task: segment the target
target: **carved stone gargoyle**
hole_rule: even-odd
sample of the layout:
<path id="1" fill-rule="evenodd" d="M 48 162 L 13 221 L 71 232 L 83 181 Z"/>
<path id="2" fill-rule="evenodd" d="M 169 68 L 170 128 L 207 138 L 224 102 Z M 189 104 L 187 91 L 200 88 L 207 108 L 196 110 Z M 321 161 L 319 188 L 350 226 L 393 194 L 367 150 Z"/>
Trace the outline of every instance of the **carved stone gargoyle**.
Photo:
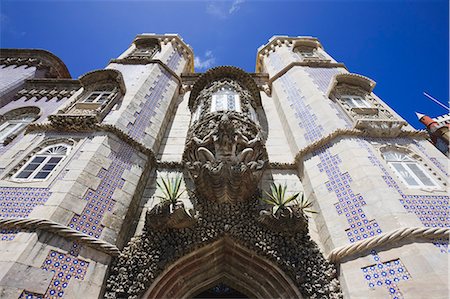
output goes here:
<path id="1" fill-rule="evenodd" d="M 263 143 L 260 128 L 238 113 L 229 111 L 212 113 L 190 129 L 183 158 L 186 166 L 197 188 L 197 191 L 207 198 L 211 198 L 220 202 L 235 202 L 248 199 L 255 191 L 264 169 L 268 161 L 267 153 Z"/>
<path id="2" fill-rule="evenodd" d="M 172 228 L 177 229 L 189 227 L 195 224 L 199 214 L 195 214 L 193 210 L 189 210 L 189 214 L 186 210 L 182 201 L 178 201 L 174 204 L 167 201 L 158 204 L 154 206 L 151 210 L 147 211 L 145 225 L 148 228 L 152 229 L 159 230 L 167 228 Z"/>
<path id="3" fill-rule="evenodd" d="M 258 221 L 262 223 L 272 230 L 278 231 L 284 233 L 304 233 L 308 232 L 308 218 L 302 210 L 298 205 L 294 205 L 281 208 L 274 214 L 270 211 L 264 210 L 260 211 L 260 215 Z"/>

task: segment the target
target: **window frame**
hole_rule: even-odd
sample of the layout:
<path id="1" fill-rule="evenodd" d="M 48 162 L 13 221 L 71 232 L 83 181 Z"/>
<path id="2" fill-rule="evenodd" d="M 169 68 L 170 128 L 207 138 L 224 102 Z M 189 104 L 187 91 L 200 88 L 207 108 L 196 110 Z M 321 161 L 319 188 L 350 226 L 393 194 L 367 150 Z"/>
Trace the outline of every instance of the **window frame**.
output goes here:
<path id="1" fill-rule="evenodd" d="M 104 105 L 110 101 L 113 98 L 114 92 L 109 90 L 105 91 L 93 90 L 95 91 L 88 92 L 90 93 L 85 96 L 84 96 L 81 102 L 81 103 L 86 104 L 91 104 Z M 97 95 L 93 101 L 86 101 L 94 94 L 95 94 L 97 93 L 100 95 Z M 98 101 L 105 95 L 107 95 L 106 99 L 103 101 Z"/>
<path id="2" fill-rule="evenodd" d="M 48 146 L 30 156 L 27 161 L 20 169 L 16 171 L 12 177 L 13 180 L 18 181 L 28 181 L 26 182 L 35 181 L 44 181 L 51 177 L 52 175 L 70 153 L 72 146 L 64 143 L 56 143 Z M 26 169 L 36 158 L 45 158 L 39 162 L 38 167 L 34 168 L 28 177 L 24 178 L 19 177 L 21 173 L 25 171 Z M 47 172 L 44 168 L 48 165 L 50 160 L 55 157 L 58 158 L 62 158 L 49 170 L 47 175 L 43 178 L 35 178 L 38 174 L 44 171 Z M 51 149 L 58 147 L 65 147 L 65 154 L 60 154 L 44 153 Z"/>
<path id="3" fill-rule="evenodd" d="M 0 125 L 0 144 L 4 144 L 7 139 L 11 136 L 21 131 L 29 124 L 33 122 L 36 118 L 37 117 L 27 116 L 29 117 L 24 117 L 15 119 L 11 119 L 7 120 Z M 6 129 L 9 125 L 14 125 L 14 127 L 8 131 L 4 133 L 2 131 Z"/>
<path id="4" fill-rule="evenodd" d="M 141 48 L 136 48 L 132 51 L 131 56 L 139 57 L 140 56 L 147 57 L 151 57 L 155 54 L 156 50 L 156 47 L 151 47 L 153 48 L 148 47 L 145 47 Z"/>
<path id="5" fill-rule="evenodd" d="M 440 188 L 440 185 L 436 181 L 422 166 L 418 161 L 410 157 L 408 154 L 401 151 L 391 150 L 382 152 L 382 156 L 385 161 L 389 167 L 400 179 L 408 188 L 421 189 L 421 188 L 434 189 Z M 393 165 L 400 165 L 403 169 L 413 180 L 418 185 L 413 185 L 409 183 L 403 174 Z M 422 180 L 418 174 L 416 174 L 415 170 L 410 167 L 413 165 L 421 172 L 422 176 L 426 177 L 433 185 L 428 185 Z M 386 157 L 387 153 L 392 153 L 395 155 L 404 155 L 400 159 L 392 160 Z"/>
<path id="6" fill-rule="evenodd" d="M 223 88 L 219 90 L 218 90 L 212 94 L 211 99 L 211 103 L 210 112 L 230 111 L 241 112 L 242 112 L 240 97 L 239 93 L 236 91 L 230 88 Z M 221 105 L 226 107 L 226 109 L 217 110 L 217 104 L 218 96 L 222 96 L 220 97 L 226 96 L 226 105 Z M 228 97 L 232 94 L 227 94 L 227 92 L 232 93 L 234 98 L 234 105 L 235 109 L 228 109 L 230 102 L 230 98 Z"/>
<path id="7" fill-rule="evenodd" d="M 371 104 L 365 97 L 358 95 L 343 94 L 345 95 L 341 95 L 340 98 L 346 105 L 352 109 L 356 109 L 354 108 L 360 109 L 375 108 Z M 360 105 L 355 99 L 360 99 L 363 104 L 364 102 L 364 105 Z"/>

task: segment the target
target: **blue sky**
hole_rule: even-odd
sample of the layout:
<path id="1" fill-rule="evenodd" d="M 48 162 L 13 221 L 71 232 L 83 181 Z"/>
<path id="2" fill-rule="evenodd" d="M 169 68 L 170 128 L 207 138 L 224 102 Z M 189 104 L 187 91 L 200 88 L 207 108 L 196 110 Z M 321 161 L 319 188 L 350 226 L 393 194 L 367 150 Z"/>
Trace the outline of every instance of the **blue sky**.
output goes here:
<path id="1" fill-rule="evenodd" d="M 378 82 L 374 92 L 417 128 L 422 128 L 413 112 L 418 111 L 434 116 L 448 112 L 424 97 L 421 93 L 425 91 L 447 104 L 449 97 L 449 5 L 447 0 L 441 1 L 426 0 L 406 1 L 399 0 L 385 1 L 345 0 L 325 1 L 163 1 L 17 1 L 0 0 L 0 46 L 8 48 L 41 48 L 53 52 L 65 62 L 74 78 L 94 69 L 104 68 L 110 59 L 116 57 L 127 48 L 135 36 L 140 33 L 178 33 L 193 49 L 196 56 L 197 71 L 201 72 L 210 67 L 221 65 L 234 65 L 250 72 L 254 72 L 257 47 L 267 42 L 272 35 L 309 35 L 318 37 L 327 52 L 340 62 L 344 62 L 350 71 L 368 76 Z"/>

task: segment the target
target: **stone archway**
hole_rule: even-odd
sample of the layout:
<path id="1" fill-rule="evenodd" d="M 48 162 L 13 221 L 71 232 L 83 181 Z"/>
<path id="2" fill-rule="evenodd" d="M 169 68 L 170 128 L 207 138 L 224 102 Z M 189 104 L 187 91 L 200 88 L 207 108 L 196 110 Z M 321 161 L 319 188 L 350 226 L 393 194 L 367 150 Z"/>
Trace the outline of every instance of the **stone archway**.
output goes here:
<path id="1" fill-rule="evenodd" d="M 181 258 L 167 268 L 152 284 L 142 298 L 190 298 L 201 292 L 210 288 L 220 282 L 226 284 L 251 298 L 302 298 L 301 294 L 293 282 L 284 272 L 271 262 L 235 242 L 230 237 L 226 237 L 207 245 Z"/>

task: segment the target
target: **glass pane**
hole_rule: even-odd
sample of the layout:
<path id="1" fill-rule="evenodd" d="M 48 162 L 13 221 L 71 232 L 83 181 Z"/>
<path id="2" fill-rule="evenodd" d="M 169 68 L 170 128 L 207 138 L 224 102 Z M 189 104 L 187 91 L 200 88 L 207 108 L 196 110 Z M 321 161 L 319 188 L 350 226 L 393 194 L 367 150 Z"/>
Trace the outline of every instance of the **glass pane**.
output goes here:
<path id="1" fill-rule="evenodd" d="M 59 163 L 59 160 L 60 162 L 62 158 L 60 157 L 51 157 L 47 163 L 50 164 L 55 164 Z"/>
<path id="2" fill-rule="evenodd" d="M 419 166 L 415 163 L 406 163 L 407 167 L 409 167 L 412 172 L 417 176 L 423 185 L 428 186 L 435 186 L 435 184 L 433 182 Z"/>
<path id="3" fill-rule="evenodd" d="M 103 93 L 97 101 L 98 103 L 102 103 L 106 102 L 110 94 L 111 93 Z"/>
<path id="4" fill-rule="evenodd" d="M 230 94 L 228 94 L 227 97 L 227 110 L 231 110 L 234 111 L 236 110 L 235 103 L 235 99 L 234 95 Z"/>
<path id="5" fill-rule="evenodd" d="M 84 102 L 94 102 L 96 98 L 101 94 L 97 92 L 93 92 L 95 93 L 91 93 L 88 98 L 86 98 Z"/>
<path id="6" fill-rule="evenodd" d="M 345 97 L 347 98 L 343 98 L 348 106 L 352 108 L 355 108 L 356 107 L 355 103 L 354 103 L 352 98 L 351 98 Z"/>
<path id="7" fill-rule="evenodd" d="M 42 156 L 37 156 L 30 162 L 33 163 L 40 163 L 44 161 L 46 157 Z"/>
<path id="8" fill-rule="evenodd" d="M 41 163 L 31 163 L 27 165 L 24 170 L 28 171 L 32 171 L 38 168 L 40 164 Z"/>
<path id="9" fill-rule="evenodd" d="M 19 178 L 23 178 L 21 179 L 27 178 L 31 175 L 32 171 L 27 171 L 25 170 L 21 172 L 15 177 Z"/>
<path id="10" fill-rule="evenodd" d="M 47 171 L 41 171 L 37 173 L 34 177 L 36 179 L 44 179 L 51 173 Z"/>
<path id="11" fill-rule="evenodd" d="M 28 171 L 32 171 L 39 167 L 39 166 L 45 159 L 45 157 L 38 156 L 38 157 L 33 158 L 33 160 L 26 166 L 24 170 Z"/>
<path id="12" fill-rule="evenodd" d="M 58 164 L 47 164 L 43 166 L 42 170 L 49 171 L 53 170 L 56 166 Z"/>
<path id="13" fill-rule="evenodd" d="M 215 111 L 221 111 L 225 109 L 224 104 L 224 103 L 226 99 L 225 95 L 215 95 Z"/>
<path id="14" fill-rule="evenodd" d="M 367 107 L 365 102 L 366 101 L 358 97 L 355 97 L 354 99 L 356 106 L 362 108 Z"/>
<path id="15" fill-rule="evenodd" d="M 0 139 L 4 139 L 3 138 L 7 137 L 8 134 L 13 130 L 16 125 L 17 124 L 12 124 L 11 123 L 7 124 L 2 130 L 1 128 L 0 135 Z"/>
<path id="16" fill-rule="evenodd" d="M 415 180 L 400 162 L 393 162 L 395 163 L 390 163 L 401 177 L 403 178 L 408 185 L 413 186 L 419 186 L 418 182 Z"/>

